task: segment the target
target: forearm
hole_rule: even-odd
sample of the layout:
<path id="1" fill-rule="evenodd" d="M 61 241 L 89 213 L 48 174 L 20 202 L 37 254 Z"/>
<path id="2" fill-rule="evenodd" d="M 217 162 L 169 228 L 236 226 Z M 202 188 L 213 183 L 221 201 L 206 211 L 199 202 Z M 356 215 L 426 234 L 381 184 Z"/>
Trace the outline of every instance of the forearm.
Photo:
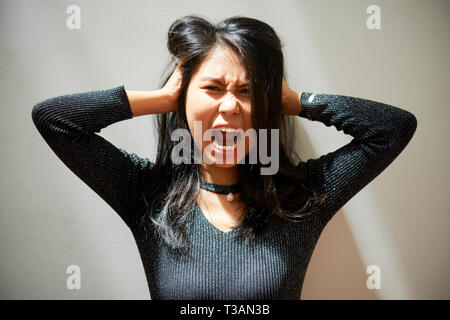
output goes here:
<path id="1" fill-rule="evenodd" d="M 126 90 L 131 110 L 132 110 L 133 117 L 141 116 L 142 115 L 162 113 L 170 112 L 170 109 L 173 104 L 171 103 L 170 99 L 167 94 L 160 90 L 144 91 Z"/>
<path id="2" fill-rule="evenodd" d="M 372 145 L 379 144 L 381 149 L 389 148 L 389 144 L 394 143 L 394 140 L 402 141 L 401 150 L 411 138 L 416 128 L 416 119 L 414 115 L 406 110 L 384 103 L 357 97 L 332 94 L 316 93 L 304 92 L 301 97 L 302 111 L 300 115 L 314 121 L 319 121 L 323 123 L 327 126 L 334 126 L 339 130 L 354 137 L 361 141 L 366 141 L 372 140 Z"/>
<path id="3" fill-rule="evenodd" d="M 33 107 L 32 114 L 33 121 L 40 132 L 49 143 L 61 143 L 61 137 L 65 136 L 69 139 L 74 137 L 74 133 L 78 133 L 82 135 L 99 132 L 104 128 L 114 123 L 132 118 L 132 116 L 127 97 L 123 86 L 119 86 L 111 89 L 73 93 L 46 99 L 38 103 Z"/>

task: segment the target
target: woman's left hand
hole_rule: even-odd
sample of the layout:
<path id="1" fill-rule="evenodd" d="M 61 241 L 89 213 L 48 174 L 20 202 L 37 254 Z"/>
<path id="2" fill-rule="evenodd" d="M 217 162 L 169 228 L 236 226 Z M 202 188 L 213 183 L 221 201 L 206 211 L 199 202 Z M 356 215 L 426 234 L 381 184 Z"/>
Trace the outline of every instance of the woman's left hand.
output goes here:
<path id="1" fill-rule="evenodd" d="M 283 76 L 282 91 L 282 105 L 281 110 L 282 114 L 289 115 L 299 115 L 301 111 L 301 102 L 300 98 L 302 93 L 296 92 L 289 87 L 285 78 Z"/>

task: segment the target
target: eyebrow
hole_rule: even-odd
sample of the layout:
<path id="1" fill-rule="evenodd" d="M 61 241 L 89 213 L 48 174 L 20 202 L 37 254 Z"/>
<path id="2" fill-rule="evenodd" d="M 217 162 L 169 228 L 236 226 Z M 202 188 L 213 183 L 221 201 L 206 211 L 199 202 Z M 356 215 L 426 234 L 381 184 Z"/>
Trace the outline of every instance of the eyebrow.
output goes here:
<path id="1" fill-rule="evenodd" d="M 212 81 L 221 85 L 223 85 L 221 81 L 220 80 L 220 79 L 208 76 L 209 77 L 202 77 L 200 80 Z M 242 87 L 250 84 L 250 81 L 246 80 L 248 81 L 244 81 L 239 87 Z"/>

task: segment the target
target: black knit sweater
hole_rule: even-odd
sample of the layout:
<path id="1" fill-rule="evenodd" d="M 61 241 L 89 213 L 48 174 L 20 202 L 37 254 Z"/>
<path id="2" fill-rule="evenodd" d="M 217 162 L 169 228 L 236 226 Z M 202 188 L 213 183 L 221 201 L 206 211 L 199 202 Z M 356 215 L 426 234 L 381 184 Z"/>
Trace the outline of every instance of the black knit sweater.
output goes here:
<path id="1" fill-rule="evenodd" d="M 36 104 L 32 111 L 32 118 L 39 132 L 51 148 L 66 166 L 107 202 L 131 229 L 142 259 L 152 299 L 299 299 L 306 271 L 315 246 L 325 225 L 342 206 L 384 170 L 400 153 L 410 141 L 416 129 L 417 121 L 413 114 L 397 107 L 369 100 L 353 97 L 319 93 L 315 94 L 304 92 L 301 96 L 302 110 L 299 116 L 333 126 L 354 138 L 351 142 L 333 152 L 298 164 L 298 170 L 304 170 L 307 179 L 320 193 L 326 192 L 328 196 L 318 209 L 301 222 L 289 222 L 276 216 L 265 227 L 257 242 L 249 246 L 236 238 L 236 231 L 223 232 L 211 225 L 197 204 L 186 227 L 194 260 L 186 259 L 168 247 L 162 239 L 149 238 L 136 220 L 145 208 L 130 208 L 149 185 L 154 165 L 150 160 L 118 148 L 97 134 L 104 128 L 114 123 L 133 118 L 124 85 L 110 89 L 70 94 L 47 99 Z"/>

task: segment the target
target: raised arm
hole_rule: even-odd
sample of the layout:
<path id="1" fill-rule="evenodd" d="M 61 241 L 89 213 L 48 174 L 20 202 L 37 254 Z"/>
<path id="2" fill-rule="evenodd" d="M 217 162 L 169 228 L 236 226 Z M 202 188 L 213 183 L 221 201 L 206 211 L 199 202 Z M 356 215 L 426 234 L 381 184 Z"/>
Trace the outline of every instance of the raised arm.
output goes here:
<path id="1" fill-rule="evenodd" d="M 360 98 L 340 95 L 303 92 L 301 96 L 301 111 L 299 115 L 312 121 L 319 121 L 328 126 L 333 126 L 354 138 L 351 142 L 333 152 L 323 155 L 317 159 L 310 159 L 305 162 L 300 162 L 298 166 L 306 172 L 308 178 L 321 193 L 326 192 L 328 196 L 324 201 L 317 214 L 326 224 L 342 206 L 376 177 L 399 155 L 412 138 L 417 126 L 417 119 L 412 113 L 397 107 L 382 103 Z"/>
<path id="2" fill-rule="evenodd" d="M 134 113 L 143 114 L 160 112 L 163 97 L 157 92 L 130 91 L 128 96 L 123 85 L 110 89 L 70 94 L 47 99 L 35 105 L 32 111 L 32 118 L 36 127 L 46 142 L 65 165 L 111 206 L 130 227 L 135 221 L 136 215 L 131 209 L 133 204 L 141 195 L 143 190 L 147 188 L 153 165 L 148 158 L 141 158 L 134 153 L 130 154 L 123 149 L 119 149 L 97 134 L 104 128 L 114 123 L 133 118 Z"/>

